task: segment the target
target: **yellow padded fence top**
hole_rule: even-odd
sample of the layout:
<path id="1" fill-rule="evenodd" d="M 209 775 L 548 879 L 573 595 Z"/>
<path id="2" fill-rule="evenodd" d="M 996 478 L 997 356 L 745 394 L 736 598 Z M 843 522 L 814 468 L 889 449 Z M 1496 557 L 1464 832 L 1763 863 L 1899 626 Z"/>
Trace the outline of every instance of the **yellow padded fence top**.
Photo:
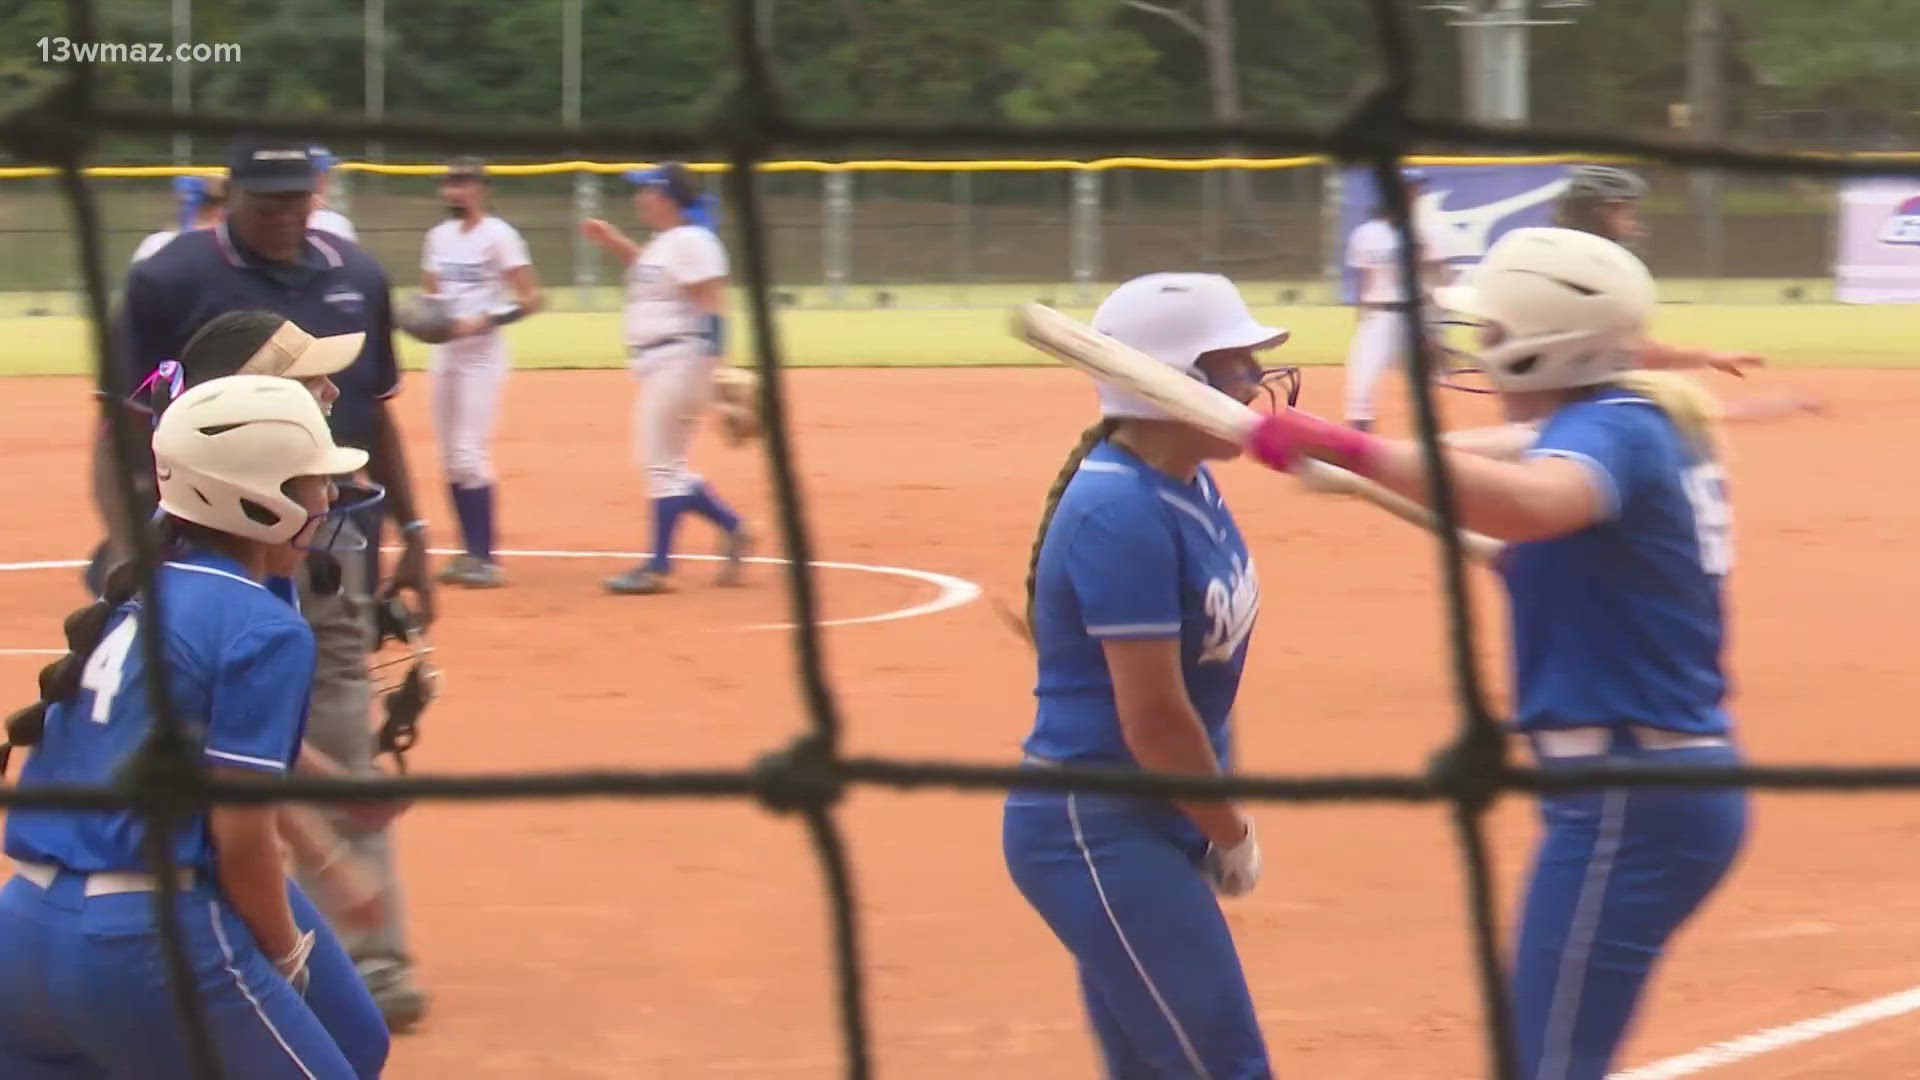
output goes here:
<path id="1" fill-rule="evenodd" d="M 1086 160 L 1054 159 L 928 160 L 881 159 L 835 162 L 812 160 L 768 161 L 757 168 L 768 173 L 1056 171 L 1104 171 L 1120 169 L 1191 171 L 1220 169 L 1281 170 L 1327 164 L 1331 160 L 1321 154 L 1272 158 L 1223 157 L 1201 158 L 1114 157 Z M 500 176 L 535 176 L 580 173 L 617 174 L 658 164 L 649 162 L 612 163 L 578 160 L 516 164 L 489 163 L 488 173 Z M 1414 155 L 1403 160 L 1418 166 L 1526 165 L 1629 160 L 1579 155 L 1490 156 L 1446 156 Z M 224 167 L 156 165 L 122 166 L 109 165 L 86 168 L 85 175 L 98 178 L 162 178 L 187 175 L 222 175 Z M 432 176 L 444 173 L 444 164 L 393 164 L 342 160 L 333 166 L 337 170 L 394 176 Z M 1805 154 L 1810 159 L 1850 158 L 1858 160 L 1920 161 L 1920 152 L 1842 154 Z M 20 179 L 53 176 L 57 170 L 42 166 L 0 166 L 0 179 Z M 722 173 L 730 167 L 724 163 L 702 162 L 688 164 L 694 172 Z"/>

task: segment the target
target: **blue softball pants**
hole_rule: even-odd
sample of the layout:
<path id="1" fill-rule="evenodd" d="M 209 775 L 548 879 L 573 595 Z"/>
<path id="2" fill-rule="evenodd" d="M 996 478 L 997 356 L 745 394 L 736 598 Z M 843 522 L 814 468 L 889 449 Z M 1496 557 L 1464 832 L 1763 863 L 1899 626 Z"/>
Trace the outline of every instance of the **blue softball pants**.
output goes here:
<path id="1" fill-rule="evenodd" d="M 1523 1080 L 1603 1080 L 1633 1018 L 1641 993 L 1666 943 L 1724 878 L 1743 843 L 1747 819 L 1747 794 L 1741 789 L 1646 788 L 1608 789 L 1544 796 L 1539 803 L 1544 832 L 1526 891 L 1519 931 L 1512 990 L 1516 1040 Z M 1732 746 L 1647 750 L 1625 744 L 1617 736 L 1612 753 L 1540 760 L 1544 771 L 1641 763 L 1674 766 L 1733 765 L 1741 759 Z"/>
<path id="2" fill-rule="evenodd" d="M 1013 882 L 1077 960 L 1081 993 L 1110 1080 L 1262 1080 L 1273 1074 L 1230 930 L 1200 865 L 1207 845 L 1183 814 L 1166 802 L 1119 795 L 1014 790 L 1006 801 L 1003 819 L 1003 850 Z"/>
<path id="3" fill-rule="evenodd" d="M 187 1080 L 194 1076 L 186 1033 L 175 1003 L 150 891 L 85 897 L 83 876 L 62 870 L 48 889 L 17 875 L 0 888 L 0 1076 L 15 1080 Z M 225 1075 L 273 1080 L 374 1080 L 384 1068 L 390 1038 L 377 1008 L 347 955 L 306 896 L 289 883 L 296 924 L 317 933 L 304 999 L 272 966 L 241 919 L 208 882 L 181 892 L 176 908 L 177 923 Z"/>

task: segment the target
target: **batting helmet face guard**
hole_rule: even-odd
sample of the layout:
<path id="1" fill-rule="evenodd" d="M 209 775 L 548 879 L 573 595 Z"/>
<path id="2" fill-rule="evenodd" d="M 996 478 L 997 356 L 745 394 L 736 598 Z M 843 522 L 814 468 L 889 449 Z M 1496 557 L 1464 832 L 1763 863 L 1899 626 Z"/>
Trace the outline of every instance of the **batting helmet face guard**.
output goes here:
<path id="1" fill-rule="evenodd" d="M 1625 247 L 1599 236 L 1563 228 L 1521 228 L 1508 233 L 1492 247 L 1464 284 L 1435 290 L 1438 304 L 1473 321 L 1480 329 L 1481 339 L 1473 356 L 1476 365 L 1502 393 L 1568 389 L 1600 384 L 1635 366 L 1637 349 L 1655 304 L 1656 287 L 1644 264 Z"/>

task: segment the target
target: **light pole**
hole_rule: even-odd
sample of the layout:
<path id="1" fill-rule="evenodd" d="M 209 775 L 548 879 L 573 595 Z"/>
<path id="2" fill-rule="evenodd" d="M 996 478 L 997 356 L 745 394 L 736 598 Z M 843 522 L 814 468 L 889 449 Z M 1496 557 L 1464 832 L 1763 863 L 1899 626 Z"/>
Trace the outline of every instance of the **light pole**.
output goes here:
<path id="1" fill-rule="evenodd" d="M 1530 31 L 1533 27 L 1572 25 L 1571 18 L 1531 18 L 1528 0 L 1457 0 L 1424 5 L 1426 9 L 1451 13 L 1450 24 L 1462 29 L 1463 82 L 1468 118 L 1477 123 L 1515 125 L 1529 120 Z M 1542 0 L 1543 11 L 1569 11 L 1589 6 L 1590 0 Z"/>

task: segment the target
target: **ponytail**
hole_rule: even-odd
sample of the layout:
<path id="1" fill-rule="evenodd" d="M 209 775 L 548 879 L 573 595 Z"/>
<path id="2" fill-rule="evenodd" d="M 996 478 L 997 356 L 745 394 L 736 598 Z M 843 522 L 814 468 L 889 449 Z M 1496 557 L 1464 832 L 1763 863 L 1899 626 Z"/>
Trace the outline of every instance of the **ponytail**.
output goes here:
<path id="1" fill-rule="evenodd" d="M 49 706 L 71 698 L 78 692 L 85 667 L 104 635 L 112 614 L 135 596 L 137 582 L 133 562 L 118 564 L 108 575 L 102 596 L 92 603 L 73 612 L 64 620 L 63 629 L 69 652 L 40 670 L 38 681 L 39 700 L 10 714 L 4 722 L 5 742 L 0 744 L 0 775 L 5 773 L 12 747 L 32 747 L 40 742 L 44 733 L 46 711 Z"/>
<path id="2" fill-rule="evenodd" d="M 1700 456 L 1719 461 L 1722 449 L 1718 423 L 1722 412 L 1719 402 L 1695 381 L 1684 375 L 1669 371 L 1636 369 L 1618 375 L 1612 382 L 1622 389 L 1648 399 L 1664 412 Z"/>
<path id="3" fill-rule="evenodd" d="M 1115 418 L 1105 418 L 1086 429 L 1063 463 L 1046 495 L 1043 512 L 1031 547 L 1026 583 L 1026 626 L 1030 639 L 1034 631 L 1034 607 L 1039 562 L 1047 533 L 1061 497 L 1084 460 L 1097 445 L 1112 436 L 1120 423 Z"/>

